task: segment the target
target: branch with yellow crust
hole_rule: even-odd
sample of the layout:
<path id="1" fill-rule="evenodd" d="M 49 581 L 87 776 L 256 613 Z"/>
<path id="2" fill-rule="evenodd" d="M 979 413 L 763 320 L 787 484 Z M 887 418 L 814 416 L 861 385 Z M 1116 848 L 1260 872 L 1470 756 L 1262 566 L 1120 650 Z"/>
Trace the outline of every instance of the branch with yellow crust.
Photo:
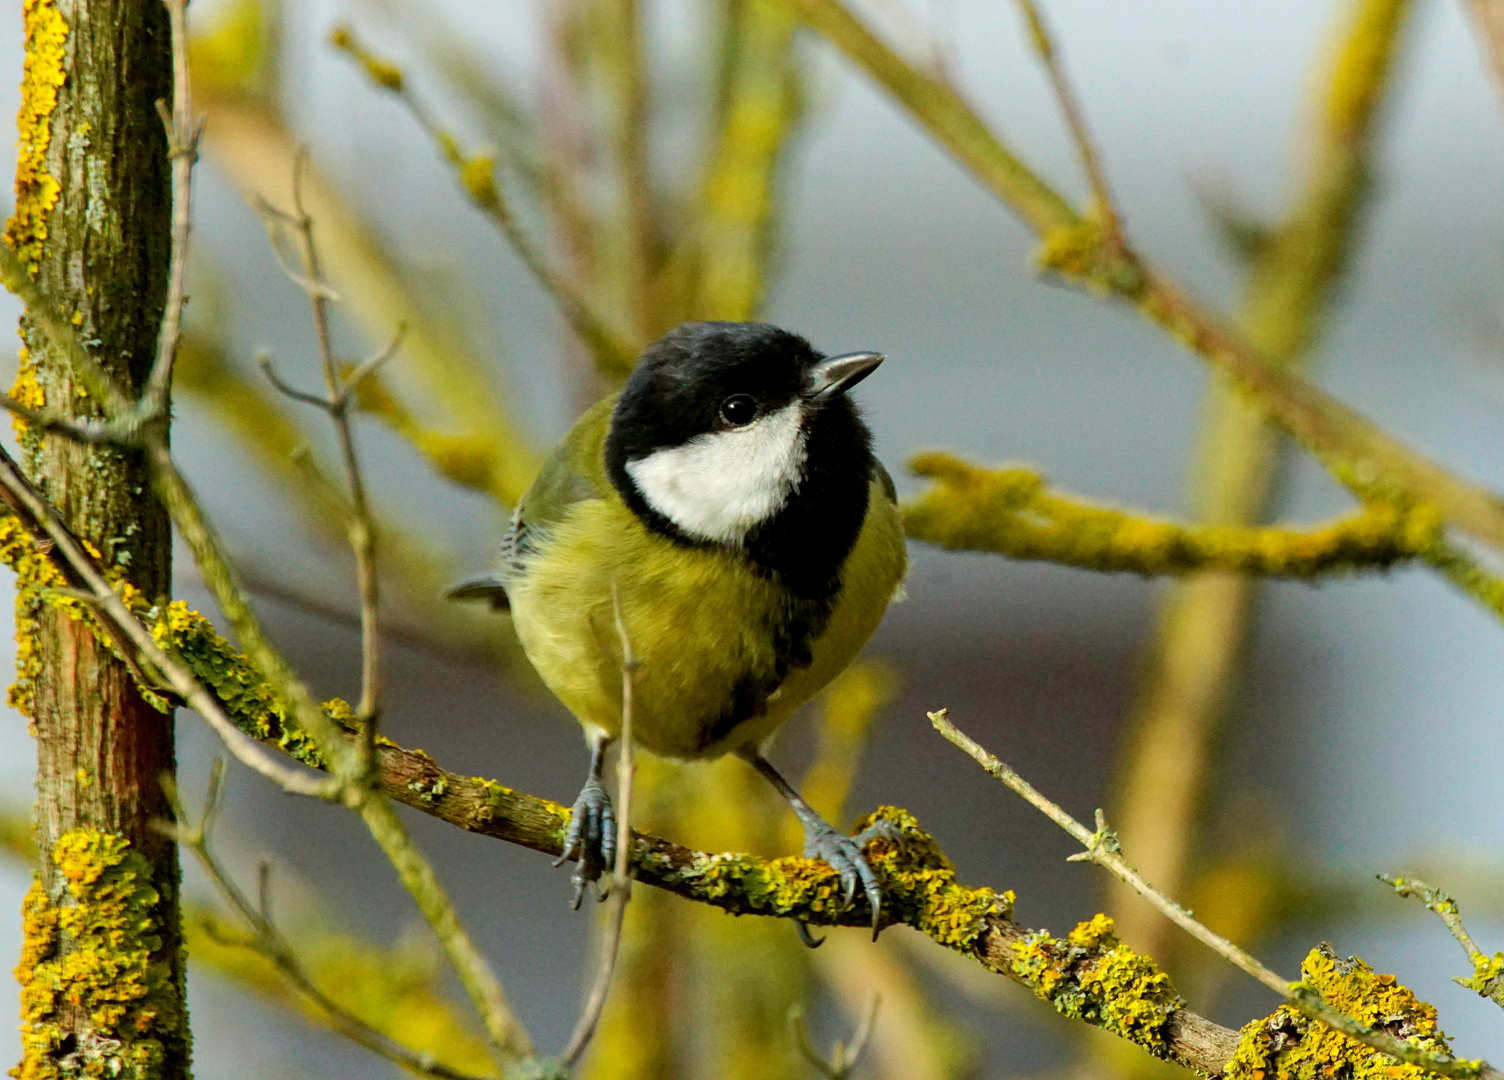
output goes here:
<path id="1" fill-rule="evenodd" d="M 1250 401 L 1325 465 L 1334 477 L 1366 500 L 1434 505 L 1445 522 L 1504 552 L 1504 498 L 1446 469 L 1398 440 L 1305 379 L 1275 369 L 1219 316 L 1197 302 L 1128 247 L 1113 240 L 1100 222 L 1081 215 L 1006 144 L 951 84 L 920 69 L 879 38 L 839 0 L 784 0 L 813 28 L 884 89 L 983 185 L 1011 207 L 1040 237 L 1039 266 L 1094 294 L 1121 298 L 1249 395 Z"/>
<path id="2" fill-rule="evenodd" d="M 1098 915 L 1062 939 L 1011 921 L 1013 894 L 963 885 L 937 842 L 904 810 L 884 806 L 862 823 L 880 815 L 898 827 L 905 843 L 874 841 L 868 856 L 887 887 L 883 924 L 906 923 L 943 945 L 1030 986 L 1063 1013 L 1113 1032 L 1157 1056 L 1210 1075 L 1226 1073 L 1239 1059 L 1288 1053 L 1292 1039 L 1263 1039 L 1278 1017 L 1250 1025 L 1243 1037 L 1189 1010 L 1151 959 L 1136 954 L 1115 939 L 1109 918 Z M 838 874 L 822 861 L 793 857 L 768 860 L 748 855 L 695 851 L 656 837 L 636 833 L 630 855 L 640 881 L 735 914 L 757 914 L 796 919 L 817 925 L 871 925 L 865 899 L 844 909 Z M 569 812 L 561 805 L 510 789 L 496 781 L 448 772 L 420 751 L 408 751 L 383 738 L 377 748 L 377 787 L 386 796 L 458 827 L 553 855 L 561 853 Z M 214 692 L 223 710 L 244 733 L 313 767 L 324 768 L 321 750 L 295 725 L 275 691 L 201 616 L 175 601 L 161 615 L 152 634 Z M 1325 1060 L 1339 1051 L 1357 1080 L 1393 1078 L 1394 1061 L 1365 1047 L 1353 1051 L 1325 1026 L 1313 1038 Z M 1417 1003 L 1418 1054 L 1449 1062 L 1448 1076 L 1494 1080 L 1499 1075 L 1483 1064 L 1452 1058 L 1434 1031 L 1434 1009 Z M 1361 994 L 1349 1007 L 1331 998 L 1321 971 L 1309 972 L 1291 993 L 1313 992 L 1363 1023 Z M 350 707 L 337 699 L 322 706 L 326 722 L 343 730 L 348 754 L 358 738 Z M 1390 977 L 1374 977 L 1372 984 L 1389 999 L 1401 991 Z"/>
<path id="3" fill-rule="evenodd" d="M 911 460 L 912 471 L 937 482 L 903 511 L 909 536 L 947 549 L 991 552 L 1017 559 L 1046 561 L 1102 572 L 1126 571 L 1146 575 L 1180 574 L 1207 569 L 1310 580 L 1337 573 L 1382 569 L 1429 555 L 1441 537 L 1441 516 L 1427 507 L 1405 508 L 1376 504 L 1328 524 L 1306 528 L 1213 526 L 1170 522 L 1093 504 L 1052 493 L 1040 473 L 1025 468 L 985 469 L 949 454 L 931 451 Z"/>

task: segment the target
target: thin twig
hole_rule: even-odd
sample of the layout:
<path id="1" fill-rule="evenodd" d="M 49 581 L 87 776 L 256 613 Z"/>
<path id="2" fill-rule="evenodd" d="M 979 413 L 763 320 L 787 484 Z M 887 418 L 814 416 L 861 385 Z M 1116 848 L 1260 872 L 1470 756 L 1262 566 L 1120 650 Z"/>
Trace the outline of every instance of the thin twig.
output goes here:
<path id="1" fill-rule="evenodd" d="M 612 581 L 613 614 L 622 652 L 622 722 L 618 763 L 618 832 L 605 935 L 599 968 L 589 997 L 561 1060 L 567 1069 L 572 1069 L 583 1055 L 598 1027 L 609 993 L 619 953 L 626 907 L 630 899 L 632 880 L 630 815 L 635 764 L 633 749 L 633 688 L 638 662 L 625 626 L 617 583 Z"/>
<path id="2" fill-rule="evenodd" d="M 397 95 L 417 124 L 450 164 L 468 199 L 492 220 L 542 287 L 555 299 L 570 326 L 609 370 L 626 371 L 633 366 L 638 350 L 634 337 L 616 327 L 591 306 L 572 281 L 557 269 L 522 227 L 494 174 L 494 162 L 484 155 L 468 155 L 453 134 L 445 128 L 423 100 L 412 92 L 400 70 L 388 61 L 375 56 L 358 43 L 349 27 L 338 27 L 331 36 L 331 43 L 358 61 L 379 86 Z"/>
<path id="3" fill-rule="evenodd" d="M 1012 769 L 963 733 L 948 719 L 947 709 L 926 714 L 939 733 L 978 762 L 986 771 L 1053 820 L 1085 847 L 1085 851 L 1069 857 L 1071 861 L 1093 861 L 1113 873 L 1189 934 L 1273 990 L 1301 1012 L 1389 1056 L 1457 1080 L 1504 1080 L 1504 1075 L 1488 1065 L 1462 1061 L 1450 1055 L 1424 1050 L 1352 1019 L 1327 1005 L 1313 988 L 1303 983 L 1284 979 L 1241 948 L 1202 925 L 1188 911 L 1151 886 L 1123 858 L 1116 834 L 1109 828 L 1101 811 L 1096 811 L 1096 831 L 1087 829 L 1059 806 L 1041 794 Z"/>
<path id="4" fill-rule="evenodd" d="M 373 759 L 379 711 L 380 675 L 379 590 L 376 562 L 377 538 L 346 407 L 350 397 L 342 386 L 338 364 L 332 347 L 327 298 L 319 293 L 308 292 L 329 398 L 329 415 L 335 427 L 351 496 L 349 536 L 357 567 L 358 591 L 361 605 L 362 691 L 356 714 L 364 729 L 362 772 L 368 776 Z M 308 162 L 306 151 L 296 161 L 292 188 L 297 227 L 308 277 L 315 282 L 323 282 L 322 264 L 314 234 L 314 223 L 303 202 L 303 181 Z M 372 360 L 376 361 L 395 351 L 395 344 Z"/>
<path id="5" fill-rule="evenodd" d="M 1087 177 L 1097 212 L 1101 220 L 1104 241 L 1116 245 L 1122 244 L 1121 221 L 1107 183 L 1105 172 L 1095 148 L 1078 99 L 1061 63 L 1051 34 L 1035 0 L 1016 0 L 1028 25 L 1030 40 L 1045 70 Z"/>
<path id="6" fill-rule="evenodd" d="M 173 102 L 170 113 L 164 102 L 158 102 L 168 140 L 172 171 L 173 220 L 168 288 L 154 362 L 137 408 L 145 418 L 157 419 L 166 416 L 176 355 L 181 332 L 185 293 L 186 265 L 192 214 L 191 195 L 193 169 L 197 160 L 201 126 L 193 115 L 188 60 L 186 15 L 187 0 L 163 0 L 169 14 L 174 72 Z"/>
<path id="7" fill-rule="evenodd" d="M 401 324 L 388 345 L 357 366 L 347 379 L 334 355 L 328 308 L 331 292 L 326 286 L 312 219 L 303 202 L 303 180 L 307 165 L 306 152 L 295 159 L 292 187 L 294 212 L 288 213 L 263 202 L 263 214 L 273 222 L 291 227 L 299 238 L 302 273 L 290 272 L 288 276 L 303 287 L 310 305 L 326 390 L 324 398 L 297 390 L 279 378 L 267 354 L 257 357 L 267 378 L 282 394 L 325 412 L 335 429 L 350 495 L 347 534 L 355 558 L 359 599 L 362 654 L 361 696 L 355 713 L 363 728 L 360 773 L 369 778 L 378 725 L 381 669 L 379 586 L 377 563 L 377 534 L 356 449 L 348 410 L 356 387 L 395 354 L 406 329 Z"/>
<path id="8" fill-rule="evenodd" d="M 1390 876 L 1379 874 L 1378 879 L 1390 885 L 1400 896 L 1417 900 L 1439 917 L 1463 950 L 1474 969 L 1474 976 L 1470 979 L 1457 977 L 1453 980 L 1504 1007 L 1504 953 L 1497 953 L 1491 957 L 1480 950 L 1463 924 L 1458 906 L 1450 895 L 1412 876 Z"/>
<path id="9" fill-rule="evenodd" d="M 158 823 L 161 830 L 191 852 L 224 899 L 248 926 L 250 935 L 242 938 L 219 937 L 222 942 L 247 948 L 272 964 L 294 988 L 325 1014 L 329 1025 L 336 1032 L 381 1057 L 415 1073 L 447 1080 L 474 1080 L 478 1079 L 437 1062 L 430 1053 L 415 1051 L 387 1037 L 331 999 L 313 980 L 297 957 L 296 951 L 274 924 L 270 915 L 268 866 L 262 863 L 258 875 L 258 901 L 253 904 L 211 852 L 209 843 L 213 822 L 219 807 L 224 764 L 217 758 L 212 768 L 205 805 L 196 823 L 191 822 L 171 777 L 164 777 L 164 787 L 177 819 L 176 823 Z"/>

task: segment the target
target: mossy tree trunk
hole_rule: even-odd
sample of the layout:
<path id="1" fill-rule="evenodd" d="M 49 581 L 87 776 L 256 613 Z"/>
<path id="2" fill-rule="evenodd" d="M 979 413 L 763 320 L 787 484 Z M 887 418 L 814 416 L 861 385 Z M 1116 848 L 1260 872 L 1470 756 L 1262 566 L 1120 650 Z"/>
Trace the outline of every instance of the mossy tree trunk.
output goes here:
<path id="1" fill-rule="evenodd" d="M 171 816 L 160 781 L 174 769 L 173 721 L 142 699 L 127 668 L 68 609 L 48 601 L 24 580 L 18 583 L 19 675 L 12 699 L 28 714 L 39 746 L 37 824 L 42 870 L 26 904 L 26 944 L 21 966 L 24 1058 L 17 1075 L 24 1078 L 64 1076 L 187 1077 L 189 1058 L 176 848 L 153 824 Z M 171 53 L 167 13 L 161 0 L 24 0 L 27 37 L 15 213 L 5 235 L 59 310 L 71 318 L 97 356 L 121 383 L 140 388 L 151 366 L 166 288 L 170 243 L 170 188 L 167 137 L 156 102 L 171 99 Z M 166 598 L 170 585 L 171 529 L 137 454 L 22 433 L 28 471 L 71 528 L 150 597 Z M 25 346 L 17 396 L 81 415 L 96 412 L 63 358 L 23 319 Z"/>

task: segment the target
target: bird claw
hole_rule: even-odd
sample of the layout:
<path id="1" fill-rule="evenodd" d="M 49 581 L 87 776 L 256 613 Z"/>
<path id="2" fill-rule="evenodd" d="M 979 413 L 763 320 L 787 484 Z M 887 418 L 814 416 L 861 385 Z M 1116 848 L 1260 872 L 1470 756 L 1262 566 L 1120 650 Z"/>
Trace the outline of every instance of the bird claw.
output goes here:
<path id="1" fill-rule="evenodd" d="M 598 900 L 605 900 L 608 892 L 599 885 L 601 875 L 614 864 L 617 844 L 617 827 L 614 809 L 609 796 L 598 780 L 593 777 L 586 782 L 572 808 L 571 821 L 565 836 L 563 852 L 554 862 L 555 868 L 574 857 L 577 861 L 571 880 L 574 887 L 572 907 L 577 910 L 588 884 L 595 883 Z"/>
<path id="2" fill-rule="evenodd" d="M 842 911 L 851 908 L 859 883 L 867 897 L 872 910 L 873 939 L 876 940 L 880 927 L 883 890 L 863 851 L 866 845 L 874 839 L 884 839 L 901 846 L 904 839 L 898 827 L 884 819 L 879 819 L 856 836 L 844 836 L 824 822 L 807 827 L 804 857 L 824 859 L 839 875 L 844 892 Z"/>

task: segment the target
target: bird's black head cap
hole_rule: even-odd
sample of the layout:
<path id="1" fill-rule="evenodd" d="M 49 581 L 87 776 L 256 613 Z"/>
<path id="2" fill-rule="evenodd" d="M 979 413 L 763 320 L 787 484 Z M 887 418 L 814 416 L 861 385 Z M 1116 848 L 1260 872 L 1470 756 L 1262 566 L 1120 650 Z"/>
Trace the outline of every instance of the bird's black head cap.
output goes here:
<path id="1" fill-rule="evenodd" d="M 765 322 L 694 322 L 677 327 L 647 349 L 624 386 L 614 410 L 604 452 L 611 481 L 641 520 L 656 532 L 688 545 L 704 544 L 648 504 L 627 470 L 628 463 L 776 412 L 799 400 L 805 454 L 790 496 L 774 514 L 751 529 L 740 545 L 755 563 L 804 595 L 828 597 L 837 586 L 836 576 L 862 525 L 875 464 L 870 433 L 845 391 L 881 360 L 874 354 L 836 372 L 806 339 Z"/>

